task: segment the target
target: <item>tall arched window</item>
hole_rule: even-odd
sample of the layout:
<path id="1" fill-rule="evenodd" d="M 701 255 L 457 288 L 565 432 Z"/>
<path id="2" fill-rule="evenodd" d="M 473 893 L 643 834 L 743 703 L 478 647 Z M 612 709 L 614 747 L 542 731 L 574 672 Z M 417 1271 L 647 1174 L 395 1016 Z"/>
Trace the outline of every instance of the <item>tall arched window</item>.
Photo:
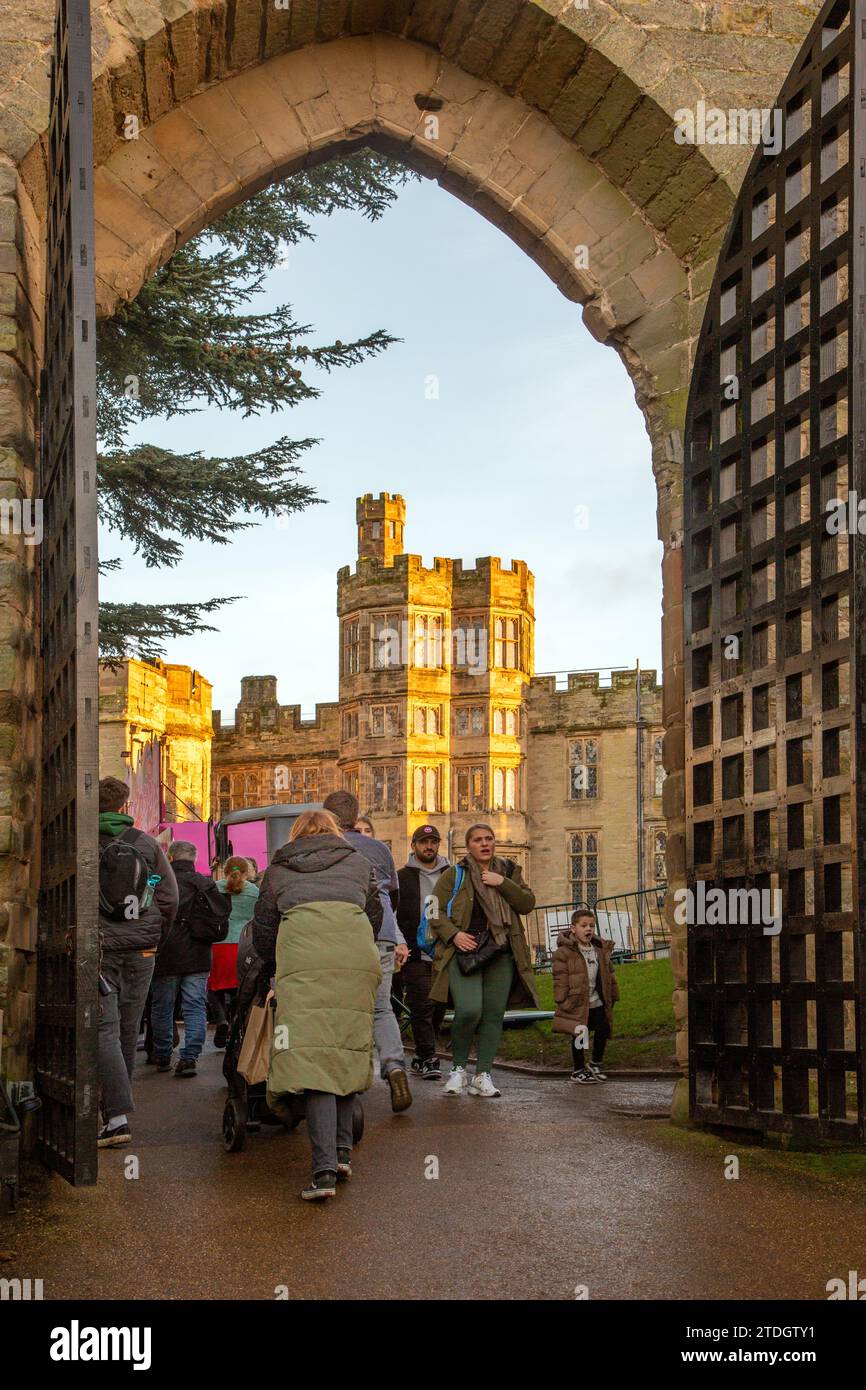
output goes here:
<path id="1" fill-rule="evenodd" d="M 655 883 L 666 883 L 666 856 L 667 836 L 665 830 L 657 830 L 654 834 L 654 842 L 653 846 L 654 856 L 653 864 Z"/>
<path id="2" fill-rule="evenodd" d="M 493 810 L 513 811 L 517 809 L 517 770 L 513 768 L 496 767 L 493 772 Z"/>
<path id="3" fill-rule="evenodd" d="M 663 736 L 655 737 L 654 744 L 654 795 L 657 797 L 661 796 L 666 774 L 663 764 Z"/>
<path id="4" fill-rule="evenodd" d="M 439 781 L 439 771 L 437 767 L 428 767 L 421 765 L 416 765 L 413 772 L 413 810 L 431 813 L 438 811 L 439 807 L 438 789 Z"/>
<path id="5" fill-rule="evenodd" d="M 517 618 L 507 618 L 497 617 L 494 624 L 494 661 L 496 668 L 515 669 L 519 666 L 519 626 Z"/>
<path id="6" fill-rule="evenodd" d="M 505 781 L 504 776 L 504 770 L 501 768 L 495 768 L 493 774 L 493 807 L 496 811 L 504 808 Z"/>
<path id="7" fill-rule="evenodd" d="M 596 832 L 570 834 L 569 855 L 569 871 L 572 903 L 586 903 L 593 906 L 599 897 L 599 840 Z"/>

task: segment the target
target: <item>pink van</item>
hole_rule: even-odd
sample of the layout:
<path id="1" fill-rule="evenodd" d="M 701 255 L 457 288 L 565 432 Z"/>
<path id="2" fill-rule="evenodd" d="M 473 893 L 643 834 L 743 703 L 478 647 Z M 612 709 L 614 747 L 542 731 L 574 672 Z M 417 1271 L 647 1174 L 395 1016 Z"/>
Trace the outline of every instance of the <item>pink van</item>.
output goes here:
<path id="1" fill-rule="evenodd" d="M 188 840 L 197 847 L 196 870 L 208 874 L 215 857 L 223 864 L 229 857 L 239 856 L 253 859 L 259 872 L 267 867 L 274 852 L 288 841 L 294 819 L 303 812 L 323 809 L 321 803 L 293 803 L 241 809 L 227 814 L 216 825 L 211 821 L 161 822 L 158 839 L 165 847 L 174 840 Z"/>

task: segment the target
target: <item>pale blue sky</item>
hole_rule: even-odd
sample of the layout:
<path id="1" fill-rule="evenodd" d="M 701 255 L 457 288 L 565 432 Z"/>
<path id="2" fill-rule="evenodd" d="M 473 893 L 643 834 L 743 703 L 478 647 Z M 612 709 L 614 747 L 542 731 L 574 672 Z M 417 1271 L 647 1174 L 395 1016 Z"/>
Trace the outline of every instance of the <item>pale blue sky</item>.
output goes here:
<path id="1" fill-rule="evenodd" d="M 105 600 L 190 601 L 236 592 L 247 596 L 215 617 L 221 631 L 168 645 L 166 659 L 195 666 L 214 684 L 214 706 L 231 720 L 244 674 L 276 674 L 281 703 L 299 703 L 305 711 L 337 696 L 336 569 L 356 559 L 355 498 L 366 492 L 400 492 L 407 501 L 406 549 L 424 556 L 524 558 L 536 577 L 536 666 L 540 672 L 634 663 L 659 667 L 661 582 L 649 440 L 624 367 L 615 353 L 595 343 L 582 324 L 580 308 L 563 298 L 541 270 L 498 230 L 434 183 L 411 183 L 378 224 L 348 213 L 316 221 L 317 240 L 291 249 L 286 267 L 272 273 L 264 303 L 291 302 L 297 320 L 315 324 L 319 341 L 360 337 L 380 327 L 405 340 L 376 359 L 320 379 L 323 396 L 292 411 L 249 419 L 212 409 L 170 422 L 150 422 L 141 436 L 183 450 L 230 454 L 258 448 L 282 434 L 322 440 L 305 458 L 305 478 L 326 501 L 284 522 L 263 521 L 226 547 L 187 543 L 183 563 L 172 570 L 148 570 L 117 537 L 102 532 L 100 553 L 124 557 L 124 570 L 101 581 Z M 425 380 L 439 378 L 439 399 L 426 399 Z M 588 507 L 588 529 L 578 529 L 574 518 L 579 507 Z"/>

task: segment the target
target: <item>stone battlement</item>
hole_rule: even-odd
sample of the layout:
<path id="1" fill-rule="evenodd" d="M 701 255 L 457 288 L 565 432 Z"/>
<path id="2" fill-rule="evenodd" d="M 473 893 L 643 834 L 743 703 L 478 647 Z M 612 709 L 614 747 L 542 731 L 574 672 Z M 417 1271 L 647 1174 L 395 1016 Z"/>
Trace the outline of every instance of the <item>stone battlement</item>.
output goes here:
<path id="1" fill-rule="evenodd" d="M 300 704 L 280 705 L 277 699 L 276 676 L 244 676 L 241 682 L 242 695 L 235 711 L 234 724 L 222 723 L 220 710 L 213 711 L 213 723 L 216 740 L 224 742 L 255 732 L 282 732 L 331 731 L 339 706 L 337 702 L 317 702 L 314 717 L 302 717 Z"/>
<path id="2" fill-rule="evenodd" d="M 405 498 L 400 494 L 391 494 L 387 492 L 381 492 L 377 495 L 368 493 L 357 499 L 356 506 L 359 518 L 375 509 L 377 504 L 386 505 L 390 504 L 405 507 Z"/>
<path id="3" fill-rule="evenodd" d="M 338 587 L 353 583 L 376 583 L 379 579 L 389 583 L 397 575 L 438 578 L 449 577 L 454 585 L 469 585 L 481 580 L 487 582 L 496 577 L 515 576 L 523 582 L 534 583 L 534 578 L 525 561 L 513 560 L 506 567 L 498 556 L 476 558 L 474 567 L 464 568 L 464 560 L 435 556 L 432 567 L 424 566 L 422 555 L 403 553 L 395 556 L 391 564 L 383 564 L 374 557 L 364 556 L 359 558 L 354 567 L 347 565 L 337 570 Z"/>
<path id="4" fill-rule="evenodd" d="M 601 677 L 604 671 L 600 670 L 555 673 L 533 676 L 530 681 L 530 690 L 563 696 L 573 691 L 586 691 L 603 695 L 612 692 L 616 693 L 635 689 L 636 668 L 618 671 L 610 671 L 610 682 L 602 684 Z M 662 688 L 654 668 L 641 669 L 640 676 L 641 690 L 660 696 Z"/>

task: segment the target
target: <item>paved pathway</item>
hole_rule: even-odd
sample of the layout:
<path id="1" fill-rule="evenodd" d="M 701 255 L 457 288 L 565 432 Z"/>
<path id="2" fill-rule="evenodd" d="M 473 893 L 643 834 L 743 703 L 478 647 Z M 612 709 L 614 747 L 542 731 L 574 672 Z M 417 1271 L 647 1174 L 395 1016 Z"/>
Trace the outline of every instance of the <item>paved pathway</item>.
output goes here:
<path id="1" fill-rule="evenodd" d="M 725 1181 L 721 1163 L 703 1153 L 668 1149 L 652 1140 L 658 1122 L 611 1112 L 610 1105 L 649 1109 L 670 1093 L 670 1082 L 618 1083 L 582 1090 L 563 1082 L 500 1074 L 501 1100 L 444 1099 L 434 1083 L 416 1083 L 414 1108 L 394 1118 L 382 1083 L 366 1096 L 367 1132 L 356 1154 L 356 1177 L 326 1207 L 307 1206 L 296 1198 L 309 1164 L 305 1132 L 261 1131 L 235 1156 L 222 1151 L 220 1128 L 224 1092 L 218 1055 L 208 1046 L 198 1079 L 184 1081 L 140 1067 L 132 1149 L 103 1153 L 97 1188 L 73 1190 L 55 1178 L 46 1214 L 32 1210 L 0 1244 L 15 1247 L 16 1260 L 0 1265 L 0 1275 L 44 1278 L 45 1298 L 273 1298 L 279 1285 L 293 1298 L 572 1299 L 576 1285 L 586 1284 L 592 1298 L 825 1298 L 826 1279 L 866 1267 L 866 1213 L 859 1201 L 749 1173 L 748 1149 L 741 1152 L 741 1180 Z M 140 1161 L 138 1180 L 124 1178 L 125 1159 L 132 1152 Z M 438 1160 L 439 1179 L 427 1179 L 431 1157 Z"/>

